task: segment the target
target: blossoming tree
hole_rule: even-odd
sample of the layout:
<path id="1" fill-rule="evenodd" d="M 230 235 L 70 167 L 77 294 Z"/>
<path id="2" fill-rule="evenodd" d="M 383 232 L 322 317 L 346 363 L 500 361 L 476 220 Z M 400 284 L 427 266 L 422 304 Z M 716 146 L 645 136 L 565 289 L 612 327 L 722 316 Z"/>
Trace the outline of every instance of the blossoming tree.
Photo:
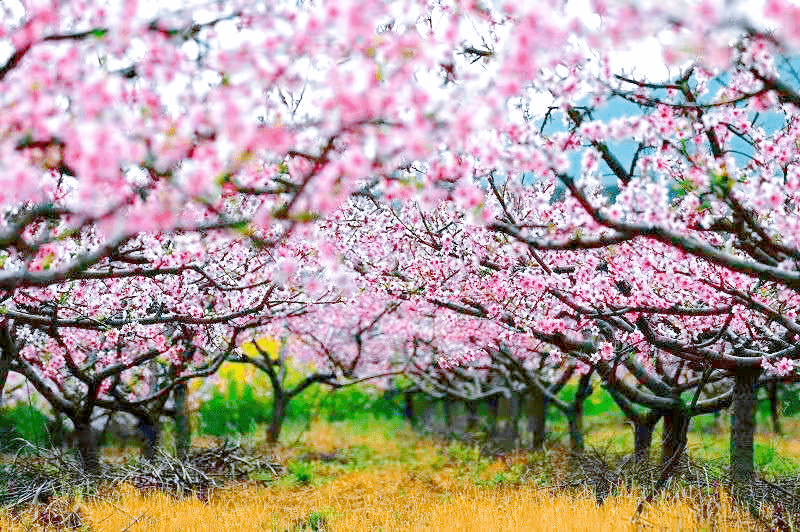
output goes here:
<path id="1" fill-rule="evenodd" d="M 248 243 L 218 231 L 198 234 L 168 236 L 160 232 L 161 245 L 149 241 L 148 235 L 141 235 L 124 260 L 103 260 L 67 281 L 43 288 L 18 289 L 5 305 L 4 350 L 10 354 L 9 370 L 22 374 L 56 411 L 68 417 L 74 425 L 85 465 L 96 466 L 96 436 L 90 423 L 97 410 L 129 412 L 156 429 L 161 410 L 170 393 L 187 380 L 212 374 L 226 358 L 239 349 L 242 333 L 266 328 L 271 322 L 307 312 L 309 307 L 337 300 L 326 287 L 304 289 L 298 282 L 299 271 L 287 276 L 285 260 L 269 258 Z M 299 251 L 287 243 L 272 250 L 288 256 Z M 307 260 L 301 272 L 308 273 L 312 264 Z"/>
<path id="2" fill-rule="evenodd" d="M 404 246 L 362 241 L 366 254 L 381 250 L 381 293 L 397 298 L 407 269 L 426 282 L 406 305 L 452 307 L 458 290 L 482 292 L 483 298 L 458 303 L 491 318 L 479 327 L 436 335 L 459 360 L 483 349 L 469 337 L 502 338 L 511 348 L 537 341 L 587 350 L 583 364 L 609 362 L 626 346 L 643 346 L 640 357 L 659 350 L 705 370 L 729 372 L 734 379 L 733 477 L 741 481 L 752 475 L 753 389 L 762 371 L 791 376 L 797 355 L 798 253 L 797 90 L 790 63 L 800 38 L 794 24 L 799 9 L 781 0 L 768 0 L 759 14 L 744 3 L 640 4 L 594 1 L 580 11 L 570 2 L 429 3 L 412 0 L 326 3 L 226 2 L 161 9 L 131 1 L 112 6 L 83 2 L 6 2 L 0 34 L 0 165 L 1 291 L 9 312 L 2 321 L 8 332 L 24 321 L 58 344 L 58 335 L 43 328 L 57 325 L 74 297 L 72 322 L 83 325 L 82 315 L 102 315 L 104 325 L 125 326 L 113 318 L 120 304 L 73 294 L 73 282 L 94 276 L 147 278 L 118 264 L 138 260 L 132 249 L 144 244 L 142 271 L 163 267 L 149 247 L 165 245 L 160 235 L 195 234 L 224 229 L 247 237 L 254 252 L 269 255 L 302 227 L 332 214 L 348 196 L 379 197 L 413 212 L 412 197 L 428 209 L 446 201 L 475 219 L 461 234 L 478 253 L 452 257 L 444 240 L 442 262 L 415 262 Z M 626 71 L 624 52 L 654 40 L 665 64 L 676 72 L 659 79 Z M 212 305 L 206 318 L 236 329 L 241 311 Z M 3 348 L 0 381 L 22 356 Z M 503 263 L 491 263 L 500 243 L 505 247 Z M 290 275 L 297 261 L 283 260 L 284 274 Z M 525 297 L 512 297 L 517 281 Z"/>
<path id="3" fill-rule="evenodd" d="M 418 205 L 409 204 L 401 211 L 373 201 L 358 201 L 337 225 L 338 240 L 350 243 L 344 253 L 370 292 L 381 293 L 421 316 L 414 322 L 431 321 L 430 332 L 418 327 L 407 332 L 417 345 L 423 345 L 437 353 L 439 368 L 415 367 L 423 385 L 438 394 L 485 396 L 498 390 L 489 377 L 473 390 L 472 378 L 460 378 L 458 366 L 491 365 L 515 386 L 534 394 L 543 394 L 569 418 L 572 443 L 579 449 L 582 440 L 579 403 L 568 404 L 554 396 L 547 381 L 560 382 L 562 377 L 550 373 L 564 361 L 563 375 L 581 375 L 579 388 L 588 390 L 590 370 L 595 369 L 635 427 L 638 457 L 647 453 L 654 424 L 663 416 L 670 429 L 665 431 L 663 454 L 668 458 L 682 451 L 690 416 L 720 410 L 730 399 L 729 390 L 718 386 L 726 377 L 726 371 L 704 372 L 668 353 L 649 347 L 642 334 L 616 316 L 605 316 L 596 309 L 617 304 L 619 293 L 629 291 L 619 278 L 609 274 L 609 260 L 602 258 L 608 252 L 556 250 L 533 252 L 481 225 L 471 224 L 463 212 L 446 203 L 427 213 Z M 535 187 L 503 194 L 492 184 L 506 216 L 512 217 L 510 200 L 520 201 L 525 193 L 536 193 Z M 680 394 L 694 390 L 696 395 L 686 408 Z M 548 214 L 534 211 L 529 219 L 547 220 Z M 552 213 L 558 210 L 558 201 L 542 203 Z M 653 414 L 638 413 L 633 405 L 640 405 Z M 617 337 L 614 332 L 615 325 L 625 333 Z M 402 250 L 400 259 L 388 250 Z M 563 338 L 570 331 L 574 339 Z"/>

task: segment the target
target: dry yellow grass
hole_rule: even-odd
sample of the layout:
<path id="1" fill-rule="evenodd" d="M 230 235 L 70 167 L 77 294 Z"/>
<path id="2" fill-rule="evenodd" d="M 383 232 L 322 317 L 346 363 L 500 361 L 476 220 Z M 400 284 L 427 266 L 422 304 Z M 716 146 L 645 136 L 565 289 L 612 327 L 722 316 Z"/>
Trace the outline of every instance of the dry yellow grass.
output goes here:
<path id="1" fill-rule="evenodd" d="M 206 503 L 195 497 L 176 499 L 161 493 L 141 494 L 129 486 L 123 486 L 111 493 L 78 505 L 85 529 L 96 531 L 163 532 L 232 530 L 238 532 L 261 530 L 304 530 L 317 523 L 329 531 L 394 530 L 489 531 L 501 530 L 560 531 L 688 530 L 741 531 L 756 529 L 748 517 L 733 507 L 722 493 L 711 497 L 690 494 L 660 498 L 636 518 L 634 513 L 641 496 L 633 492 L 608 497 L 602 506 L 598 506 L 592 493 L 558 494 L 528 484 L 481 487 L 480 482 L 520 464 L 521 457 L 484 462 L 479 470 L 470 469 L 470 459 L 458 461 L 430 442 L 415 437 L 410 431 L 318 424 L 304 434 L 302 448 L 277 449 L 282 462 L 298 458 L 309 451 L 327 453 L 356 448 L 369 450 L 372 463 L 364 467 L 357 463 L 345 465 L 315 463 L 312 484 L 303 487 L 286 479 L 265 487 L 252 484 L 212 491 Z M 37 512 L 33 510 L 14 517 L 0 515 L 0 531 L 36 530 Z M 69 510 L 70 503 L 59 502 Z"/>
<path id="2" fill-rule="evenodd" d="M 326 531 L 384 530 L 389 531 L 423 530 L 470 531 L 530 530 L 555 531 L 690 530 L 741 531 L 753 529 L 753 523 L 732 508 L 725 499 L 706 507 L 706 517 L 693 498 L 675 498 L 663 500 L 648 507 L 638 519 L 634 518 L 638 497 L 633 493 L 608 498 L 603 506 L 598 507 L 591 494 L 552 496 L 545 491 L 529 487 L 498 489 L 484 489 L 473 486 L 460 486 L 445 476 L 413 475 L 398 469 L 349 473 L 321 487 L 285 490 L 252 486 L 233 490 L 223 490 L 212 493 L 207 504 L 194 497 L 175 500 L 164 494 L 139 495 L 133 488 L 123 487 L 115 497 L 88 503 L 81 507 L 85 524 L 94 531 L 166 532 L 235 530 L 239 532 L 262 530 L 303 530 L 315 513 L 323 517 Z M 25 530 L 34 518 L 29 512 L 13 524 L 8 521 L 0 521 L 1 530 Z"/>

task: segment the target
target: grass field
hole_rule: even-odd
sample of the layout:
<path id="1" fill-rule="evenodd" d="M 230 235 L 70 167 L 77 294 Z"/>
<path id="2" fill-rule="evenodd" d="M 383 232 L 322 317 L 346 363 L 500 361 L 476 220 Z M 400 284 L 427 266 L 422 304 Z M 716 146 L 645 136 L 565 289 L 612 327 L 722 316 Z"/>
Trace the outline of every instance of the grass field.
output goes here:
<path id="1" fill-rule="evenodd" d="M 244 487 L 214 493 L 207 505 L 195 498 L 186 498 L 176 501 L 163 494 L 142 497 L 129 488 L 120 490 L 115 498 L 86 504 L 81 507 L 87 524 L 94 530 L 180 531 L 223 530 L 405 530 L 608 530 L 754 530 L 755 524 L 721 497 L 711 509 L 701 507 L 689 496 L 661 499 L 646 509 L 639 517 L 634 517 L 638 498 L 634 492 L 611 497 L 599 508 L 591 494 L 555 495 L 527 486 L 490 488 L 456 482 L 447 472 L 434 474 L 414 474 L 397 467 L 384 470 L 351 472 L 321 486 L 264 488 Z"/>
<path id="2" fill-rule="evenodd" d="M 511 453 L 500 457 L 484 456 L 476 446 L 421 438 L 399 421 L 377 421 L 366 417 L 362 422 L 316 423 L 303 431 L 288 431 L 285 441 L 294 443 L 272 450 L 286 471 L 278 478 L 268 475 L 202 495 L 177 499 L 161 492 L 143 494 L 129 485 L 122 485 L 91 498 L 57 499 L 48 506 L 34 507 L 13 515 L 6 511 L 0 522 L 0 530 L 43 530 L 47 524 L 72 524 L 78 530 L 110 531 L 297 530 L 636 530 L 752 530 L 764 528 L 730 502 L 722 488 L 700 491 L 685 487 L 664 491 L 637 515 L 636 508 L 643 496 L 634 488 L 618 487 L 599 506 L 591 489 L 558 490 L 560 468 L 570 457 L 559 445 L 542 454 Z M 762 468 L 777 474 L 797 470 L 800 441 L 793 438 L 777 438 L 764 434 L 758 436 L 757 457 Z M 728 447 L 724 435 L 705 430 L 693 432 L 690 442 L 690 453 L 712 464 L 724 462 Z M 619 425 L 592 427 L 587 444 L 609 453 L 630 449 L 630 431 Z M 787 422 L 786 433 L 796 434 L 797 425 Z M 257 436 L 246 439 L 245 444 L 258 445 Z M 211 441 L 201 439 L 195 443 L 210 445 Z"/>

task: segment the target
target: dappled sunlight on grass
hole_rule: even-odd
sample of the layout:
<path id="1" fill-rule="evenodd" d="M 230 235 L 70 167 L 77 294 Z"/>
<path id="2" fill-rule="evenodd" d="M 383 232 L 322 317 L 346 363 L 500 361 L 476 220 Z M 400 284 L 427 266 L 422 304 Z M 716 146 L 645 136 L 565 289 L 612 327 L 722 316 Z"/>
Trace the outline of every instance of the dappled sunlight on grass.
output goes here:
<path id="1" fill-rule="evenodd" d="M 800 472 L 800 464 L 796 459 L 800 454 L 800 440 L 792 436 L 800 434 L 800 421 L 786 418 L 782 420 L 783 435 L 778 435 L 771 432 L 768 426 L 760 425 L 754 441 L 756 467 L 763 475 L 784 475 Z M 711 416 L 702 416 L 693 420 L 693 429 L 689 432 L 687 446 L 691 457 L 724 468 L 729 461 L 729 421 L 725 415 L 716 420 Z M 591 427 L 586 436 L 586 447 L 622 454 L 631 453 L 633 448 L 633 434 L 630 425 L 621 421 L 614 423 Z M 662 434 L 661 424 L 658 424 L 653 434 L 652 456 L 657 457 Z"/>
<path id="2" fill-rule="evenodd" d="M 633 445 L 633 435 L 632 430 L 628 424 L 622 422 L 612 425 L 602 425 L 597 427 L 593 427 L 587 432 L 585 442 L 587 447 L 607 450 L 620 453 L 631 452 Z"/>
<path id="3" fill-rule="evenodd" d="M 399 455 L 401 446 L 413 445 L 418 438 L 405 423 L 378 421 L 367 418 L 359 421 L 337 422 L 321 422 L 313 424 L 303 436 L 301 440 L 304 444 L 320 452 L 330 453 L 343 448 L 357 446 L 362 446 L 386 456 Z"/>

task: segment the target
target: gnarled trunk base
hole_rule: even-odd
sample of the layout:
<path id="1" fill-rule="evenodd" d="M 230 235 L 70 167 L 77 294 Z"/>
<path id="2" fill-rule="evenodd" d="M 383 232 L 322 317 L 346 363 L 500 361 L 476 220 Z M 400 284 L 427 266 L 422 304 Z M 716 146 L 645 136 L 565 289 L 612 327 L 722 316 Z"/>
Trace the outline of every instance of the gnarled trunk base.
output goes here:
<path id="1" fill-rule="evenodd" d="M 186 460 L 191 444 L 191 430 L 189 420 L 188 395 L 188 387 L 186 382 L 181 382 L 176 385 L 174 389 L 175 413 L 174 419 L 175 425 L 175 441 L 176 455 L 179 460 Z"/>
<path id="2" fill-rule="evenodd" d="M 641 416 L 641 419 L 632 420 L 634 435 L 634 461 L 638 463 L 648 462 L 654 429 L 661 416 L 657 414 L 652 414 Z"/>
<path id="3" fill-rule="evenodd" d="M 731 420 L 730 460 L 731 470 L 731 480 L 733 491 L 736 496 L 743 496 L 754 474 L 754 450 L 753 445 L 755 429 L 756 397 L 757 382 L 760 372 L 756 370 L 738 370 L 734 376 L 733 409 Z"/>
<path id="4" fill-rule="evenodd" d="M 277 444 L 279 439 L 286 413 L 287 399 L 283 396 L 275 393 L 271 419 L 266 432 L 266 440 L 269 445 Z"/>
<path id="5" fill-rule="evenodd" d="M 75 423 L 75 442 L 81 461 L 82 467 L 87 474 L 94 475 L 98 474 L 100 469 L 99 434 L 92 426 L 90 422 L 85 422 Z"/>
<path id="6" fill-rule="evenodd" d="M 543 392 L 537 388 L 533 387 L 528 393 L 527 402 L 528 428 L 531 435 L 531 449 L 536 450 L 541 449 L 544 445 L 546 434 L 546 408 L 547 404 L 545 396 Z"/>

